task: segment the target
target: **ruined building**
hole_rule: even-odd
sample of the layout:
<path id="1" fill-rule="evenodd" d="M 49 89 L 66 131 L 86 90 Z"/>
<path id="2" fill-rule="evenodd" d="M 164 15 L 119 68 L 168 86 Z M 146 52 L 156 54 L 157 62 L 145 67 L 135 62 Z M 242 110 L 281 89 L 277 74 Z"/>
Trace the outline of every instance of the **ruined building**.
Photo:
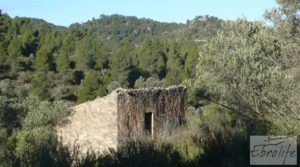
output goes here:
<path id="1" fill-rule="evenodd" d="M 125 89 L 117 89 L 107 96 L 90 101 L 73 107 L 73 112 L 67 119 L 66 123 L 55 128 L 59 137 L 62 139 L 63 144 L 72 146 L 75 144 L 79 146 L 81 152 L 85 152 L 89 149 L 92 149 L 97 152 L 101 152 L 110 148 L 116 148 L 120 145 L 128 140 L 132 140 L 137 138 L 142 135 L 148 135 L 153 138 L 160 133 L 169 133 L 185 121 L 185 115 L 187 111 L 187 99 L 186 88 L 183 86 L 173 86 L 166 88 Z"/>

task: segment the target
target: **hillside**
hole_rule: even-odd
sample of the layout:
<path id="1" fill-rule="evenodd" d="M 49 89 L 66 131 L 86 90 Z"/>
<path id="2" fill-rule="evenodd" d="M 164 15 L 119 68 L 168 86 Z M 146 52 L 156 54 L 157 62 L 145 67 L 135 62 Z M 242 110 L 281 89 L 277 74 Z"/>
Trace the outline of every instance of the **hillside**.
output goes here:
<path id="1" fill-rule="evenodd" d="M 275 8 L 265 11 L 264 21 L 251 21 L 240 19 L 224 21 L 211 16 L 199 16 L 182 24 L 157 22 L 149 19 L 118 15 L 102 16 L 84 23 L 75 23 L 68 27 L 60 27 L 39 19 L 18 17 L 12 18 L 0 11 L 0 165 L 9 167 L 28 166 L 44 167 L 51 166 L 161 166 L 248 166 L 252 158 L 262 158 L 253 154 L 258 149 L 268 149 L 255 146 L 267 144 L 274 153 L 285 146 L 266 143 L 251 146 L 252 136 L 266 136 L 264 142 L 270 142 L 270 136 L 285 136 L 293 138 L 293 142 L 284 143 L 290 149 L 289 159 L 293 161 L 300 158 L 299 143 L 295 140 L 300 133 L 300 16 L 300 0 L 277 0 Z M 78 157 L 78 147 L 74 146 L 74 153 L 64 146 L 71 139 L 77 139 L 84 151 L 92 145 L 101 150 L 99 143 L 106 147 L 115 147 L 115 140 L 123 135 L 116 135 L 116 121 L 120 130 L 126 132 L 137 128 L 152 133 L 159 124 L 154 122 L 158 117 L 151 113 L 153 108 L 165 111 L 158 116 L 165 116 L 186 123 L 171 134 L 160 134 L 154 138 L 142 138 L 138 140 L 132 139 L 121 148 L 109 150 L 108 154 L 97 157 L 92 152 L 82 159 Z M 170 93 L 164 100 L 159 94 L 161 88 L 181 84 L 186 87 L 187 101 L 180 98 L 173 102 L 174 94 Z M 172 109 L 183 108 L 179 106 L 187 106 L 186 119 L 177 119 Z M 123 98 L 116 103 L 114 93 L 109 94 L 118 87 L 129 89 L 126 93 L 119 91 Z M 129 88 L 148 88 L 157 86 L 151 94 L 140 93 L 136 93 Z M 67 140 L 61 143 L 58 137 L 65 133 Z M 142 106 L 144 114 L 136 114 L 139 109 L 134 106 Z M 66 124 L 65 130 L 57 127 L 69 121 L 74 123 Z M 243 10 L 240 6 L 229 5 L 229 10 L 239 8 Z M 280 164 L 284 164 L 286 159 L 282 159 Z M 172 104 L 170 108 L 163 105 Z M 224 11 L 213 7 L 213 10 Z M 116 120 L 116 104 L 118 116 Z M 162 120 L 164 124 L 169 120 Z M 271 159 L 275 162 L 280 159 Z"/>
<path id="2" fill-rule="evenodd" d="M 211 38 L 218 30 L 222 21 L 214 17 L 200 16 L 185 24 L 163 23 L 149 19 L 117 15 L 108 16 L 104 15 L 81 24 L 75 23 L 67 27 L 56 26 L 39 19 L 18 17 L 12 19 L 6 14 L 1 14 L 0 24 L 1 28 L 0 40 L 0 94 L 9 97 L 25 97 L 30 94 L 36 94 L 42 99 L 62 99 L 80 102 L 92 99 L 97 96 L 103 96 L 112 90 L 118 87 L 132 88 L 141 86 L 149 78 L 149 85 L 166 86 L 180 83 L 185 79 L 194 76 L 195 61 L 197 57 L 197 48 L 200 42 Z"/>
<path id="3" fill-rule="evenodd" d="M 72 28 L 83 28 L 90 32 L 94 35 L 103 39 L 107 42 L 111 44 L 124 40 L 128 40 L 137 43 L 141 42 L 145 37 L 158 37 L 162 39 L 174 40 L 176 41 L 183 40 L 204 40 L 214 35 L 221 25 L 221 20 L 215 17 L 205 16 L 200 16 L 196 17 L 191 21 L 188 20 L 186 24 L 168 23 L 160 22 L 149 19 L 143 18 L 139 19 L 133 16 L 111 15 L 112 16 L 101 15 L 99 19 L 94 19 L 85 23 L 81 24 L 74 24 L 69 27 Z"/>

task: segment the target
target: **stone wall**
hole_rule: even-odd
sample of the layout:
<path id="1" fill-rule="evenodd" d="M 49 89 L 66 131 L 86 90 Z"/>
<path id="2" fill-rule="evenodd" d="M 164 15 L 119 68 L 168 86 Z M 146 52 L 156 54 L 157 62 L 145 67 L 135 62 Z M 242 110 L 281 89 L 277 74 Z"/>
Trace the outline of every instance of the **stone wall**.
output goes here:
<path id="1" fill-rule="evenodd" d="M 145 113 L 151 112 L 153 116 L 153 134 L 154 138 L 157 134 L 164 133 L 170 133 L 172 129 L 176 128 L 185 121 L 185 115 L 187 111 L 187 94 L 186 87 L 182 86 L 174 86 L 167 88 L 163 88 L 129 89 L 130 90 L 122 89 L 117 89 L 117 107 L 118 137 L 118 144 L 121 144 L 127 141 L 128 139 L 133 140 L 141 136 L 145 135 Z"/>
<path id="2" fill-rule="evenodd" d="M 117 148 L 117 135 L 117 94 L 114 92 L 107 96 L 77 105 L 72 108 L 73 112 L 67 119 L 67 123 L 55 127 L 58 136 L 62 143 L 67 146 L 72 150 L 74 145 L 79 146 L 79 150 L 83 155 L 87 153 L 88 150 L 92 150 L 97 153 L 101 153 L 108 150 L 110 148 Z"/>
<path id="3" fill-rule="evenodd" d="M 116 148 L 121 145 L 129 139 L 133 140 L 145 135 L 145 113 L 152 113 L 151 115 L 153 126 L 152 132 L 154 138 L 158 133 L 168 133 L 185 121 L 185 115 L 187 111 L 187 101 L 186 88 L 182 86 L 174 86 L 167 88 L 133 89 L 118 89 L 107 96 L 83 103 L 73 107 L 73 112 L 67 119 L 67 123 L 55 127 L 58 136 L 64 145 L 68 145 L 71 149 L 75 145 L 79 146 L 80 152 L 84 154 L 89 150 L 93 150 L 99 154 L 111 148 Z"/>

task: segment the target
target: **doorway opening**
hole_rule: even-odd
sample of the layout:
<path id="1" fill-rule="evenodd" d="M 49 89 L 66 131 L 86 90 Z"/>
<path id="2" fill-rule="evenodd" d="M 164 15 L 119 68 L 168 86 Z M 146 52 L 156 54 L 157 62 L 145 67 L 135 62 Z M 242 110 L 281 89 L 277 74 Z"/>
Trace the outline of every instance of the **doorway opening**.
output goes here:
<path id="1" fill-rule="evenodd" d="M 151 112 L 147 113 L 145 113 L 144 124 L 145 122 L 144 127 L 144 129 L 146 134 L 151 136 L 152 138 L 153 136 L 153 113 Z"/>

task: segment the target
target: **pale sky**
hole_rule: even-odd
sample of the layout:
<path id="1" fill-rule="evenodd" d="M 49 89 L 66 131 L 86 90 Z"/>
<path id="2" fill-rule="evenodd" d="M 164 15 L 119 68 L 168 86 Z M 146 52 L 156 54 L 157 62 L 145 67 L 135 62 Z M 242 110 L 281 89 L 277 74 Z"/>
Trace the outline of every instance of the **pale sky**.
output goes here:
<path id="1" fill-rule="evenodd" d="M 69 0 L 0 0 L 0 9 L 12 17 L 18 16 L 25 17 L 31 17 L 43 19 L 53 24 L 67 26 L 76 22 L 82 23 L 93 18 L 98 18 L 102 14 L 108 15 L 115 14 L 119 14 L 129 16 L 136 16 L 139 18 L 148 18 L 159 21 L 168 22 L 186 23 L 188 19 L 190 20 L 199 15 L 207 15 L 216 16 L 222 19 L 231 20 L 242 17 L 252 21 L 255 20 L 263 20 L 262 16 L 265 10 L 276 6 L 275 0 L 146 0 Z"/>

